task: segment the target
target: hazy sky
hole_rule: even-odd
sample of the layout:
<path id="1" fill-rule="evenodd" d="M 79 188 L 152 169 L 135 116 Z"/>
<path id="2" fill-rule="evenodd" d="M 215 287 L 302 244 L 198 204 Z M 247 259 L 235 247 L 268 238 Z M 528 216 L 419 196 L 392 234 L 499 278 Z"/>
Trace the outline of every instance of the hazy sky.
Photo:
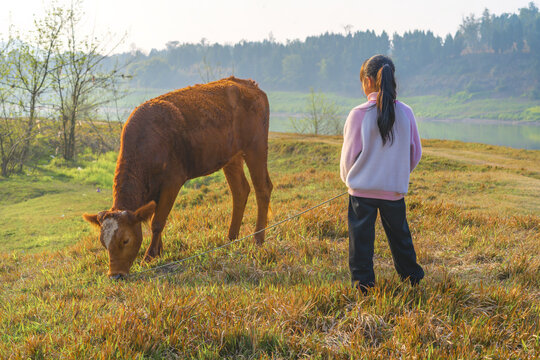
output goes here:
<path id="1" fill-rule="evenodd" d="M 485 7 L 493 13 L 516 12 L 518 8 L 526 7 L 531 0 L 379 0 L 375 1 L 331 0 L 181 0 L 174 1 L 156 0 L 85 0 L 84 4 L 85 14 L 85 31 L 101 35 L 111 31 L 117 37 L 127 33 L 127 38 L 120 50 L 125 51 L 135 44 L 139 48 L 148 51 L 153 48 L 162 49 L 167 41 L 176 40 L 180 42 L 198 42 L 205 37 L 209 42 L 234 43 L 243 40 L 264 40 L 272 32 L 275 40 L 283 42 L 289 39 L 303 39 L 307 36 L 330 32 L 344 32 L 344 25 L 352 25 L 354 30 L 374 30 L 379 33 L 385 30 L 391 35 L 414 29 L 431 30 L 442 37 L 457 30 L 462 18 L 472 13 L 480 16 Z M 33 15 L 41 16 L 51 0 L 9 0 L 4 2 L 0 16 L 0 33 L 4 38 L 10 24 L 22 30 L 31 29 Z M 68 0 L 58 0 L 59 4 L 66 4 Z"/>

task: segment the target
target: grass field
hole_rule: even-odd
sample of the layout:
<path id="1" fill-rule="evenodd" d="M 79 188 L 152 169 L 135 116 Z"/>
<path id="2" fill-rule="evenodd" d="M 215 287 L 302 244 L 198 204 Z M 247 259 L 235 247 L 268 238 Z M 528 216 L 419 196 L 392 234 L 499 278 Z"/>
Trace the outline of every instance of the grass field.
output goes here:
<path id="1" fill-rule="evenodd" d="M 108 154 L 94 161 L 89 155 L 75 166 L 55 163 L 38 167 L 32 174 L 0 181 L 0 358 L 127 359 L 255 359 L 290 358 L 309 359 L 532 359 L 540 357 L 540 152 L 469 143 L 429 140 L 424 142 L 424 157 L 412 175 L 408 203 L 408 216 L 420 264 L 426 269 L 426 277 L 417 289 L 399 281 L 381 225 L 377 224 L 375 267 L 378 285 L 366 297 L 350 288 L 347 261 L 346 197 L 341 198 L 268 232 L 266 244 L 259 248 L 247 240 L 164 272 L 152 272 L 120 283 L 106 279 L 107 257 L 95 234 L 80 218 L 82 211 L 95 212 L 110 207 L 110 184 L 115 154 Z M 338 172 L 340 137 L 312 137 L 271 133 L 269 168 L 274 186 L 271 224 L 344 191 Z M 164 233 L 164 255 L 150 267 L 177 260 L 224 243 L 231 212 L 231 195 L 221 173 L 189 183 L 178 197 Z M 252 191 L 240 235 L 250 234 L 254 230 L 256 204 Z M 142 251 L 132 272 L 148 269 L 137 264 L 142 258 Z M 148 246 L 150 232 L 146 229 L 143 247 Z"/>
<path id="2" fill-rule="evenodd" d="M 448 96 L 433 95 L 417 96 L 398 96 L 398 99 L 408 104 L 415 110 L 415 114 L 418 118 L 429 119 L 457 120 L 470 119 L 484 119 L 506 121 L 540 122 L 540 110 L 539 101 L 530 100 L 525 98 L 486 98 L 478 94 L 461 92 Z M 301 113 L 305 111 L 308 94 L 296 92 L 268 92 L 272 113 Z M 331 93 L 325 94 L 326 99 L 335 103 L 342 115 L 346 116 L 351 109 L 365 101 L 365 95 L 359 93 L 357 97 L 347 97 Z"/>
<path id="3" fill-rule="evenodd" d="M 116 154 L 111 152 L 96 159 L 91 154 L 81 155 L 78 163 L 67 166 L 60 161 L 54 160 L 48 165 L 36 167 L 24 174 L 5 179 L 0 178 L 0 252 L 19 250 L 26 252 L 41 252 L 45 250 L 55 250 L 78 242 L 82 236 L 90 234 L 89 228 L 81 226 L 81 214 L 90 207 L 98 206 L 102 208 L 108 208 L 112 201 L 111 195 L 112 181 L 115 166 Z"/>

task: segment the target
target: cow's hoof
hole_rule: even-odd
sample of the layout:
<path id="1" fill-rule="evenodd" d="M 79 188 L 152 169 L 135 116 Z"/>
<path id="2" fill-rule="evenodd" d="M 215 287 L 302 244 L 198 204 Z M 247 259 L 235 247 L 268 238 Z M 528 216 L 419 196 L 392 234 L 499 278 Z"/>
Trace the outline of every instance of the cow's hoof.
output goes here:
<path id="1" fill-rule="evenodd" d="M 116 275 L 111 275 L 108 277 L 112 280 L 116 280 L 116 281 L 120 280 L 124 280 L 126 279 L 126 275 L 120 274 L 114 274 Z"/>
<path id="2" fill-rule="evenodd" d="M 157 256 L 151 256 L 153 255 L 146 254 L 143 259 L 141 263 L 141 265 L 147 264 L 153 261 L 156 257 Z"/>

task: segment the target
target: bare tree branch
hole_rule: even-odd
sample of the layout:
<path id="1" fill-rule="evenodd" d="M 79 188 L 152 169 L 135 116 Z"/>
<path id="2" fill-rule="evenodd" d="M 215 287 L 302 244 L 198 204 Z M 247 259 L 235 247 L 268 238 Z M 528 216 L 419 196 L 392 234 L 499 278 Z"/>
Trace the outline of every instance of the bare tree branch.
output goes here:
<path id="1" fill-rule="evenodd" d="M 342 134 L 342 125 L 337 106 L 334 101 L 329 101 L 323 93 L 318 92 L 316 93 L 312 87 L 306 102 L 306 115 L 302 117 L 293 117 L 289 118 L 291 125 L 295 131 L 299 133 L 320 134 Z"/>

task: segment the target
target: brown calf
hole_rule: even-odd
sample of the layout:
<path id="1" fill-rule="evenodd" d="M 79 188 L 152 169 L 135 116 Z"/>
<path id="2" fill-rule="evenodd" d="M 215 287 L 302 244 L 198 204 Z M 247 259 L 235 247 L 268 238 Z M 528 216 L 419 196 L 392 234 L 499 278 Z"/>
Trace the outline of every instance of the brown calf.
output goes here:
<path id="1" fill-rule="evenodd" d="M 127 275 L 142 244 L 141 222 L 151 218 L 152 239 L 143 261 L 150 261 L 161 254 L 163 248 L 161 234 L 181 186 L 189 179 L 207 175 L 223 168 L 233 199 L 233 213 L 228 235 L 231 240 L 237 238 L 250 188 L 243 169 L 244 159 L 248 167 L 255 190 L 258 209 L 256 231 L 266 226 L 272 184 L 267 171 L 267 160 L 269 117 L 269 106 L 266 94 L 251 80 L 244 80 L 232 77 L 214 82 L 173 91 L 143 103 L 133 111 L 123 128 L 113 187 L 113 204 L 111 209 L 94 215 L 84 214 L 84 219 L 100 227 L 100 241 L 109 253 L 109 276 L 116 278 Z M 255 236 L 255 241 L 260 244 L 264 241 L 264 231 Z"/>

